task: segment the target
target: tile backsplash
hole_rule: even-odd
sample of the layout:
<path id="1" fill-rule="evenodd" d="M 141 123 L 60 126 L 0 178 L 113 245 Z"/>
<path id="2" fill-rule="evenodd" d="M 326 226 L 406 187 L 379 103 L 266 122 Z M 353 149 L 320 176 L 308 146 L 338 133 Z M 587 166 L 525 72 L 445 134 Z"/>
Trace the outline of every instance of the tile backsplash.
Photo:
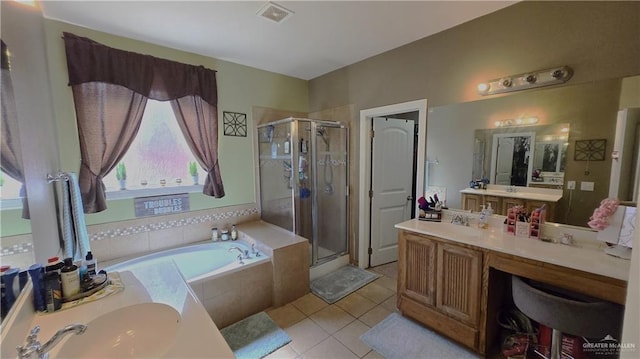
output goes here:
<path id="1" fill-rule="evenodd" d="M 260 215 L 257 206 L 250 204 L 187 212 L 173 215 L 140 218 L 124 221 L 87 226 L 92 251 L 96 257 L 101 262 L 130 257 L 149 252 L 200 241 L 210 238 L 212 227 L 216 226 L 222 228 L 229 227 L 234 224 L 260 219 Z M 33 241 L 31 234 L 1 238 L 1 257 L 2 265 L 9 265 L 13 267 L 26 268 L 34 262 Z M 52 252 L 51 256 L 59 255 Z"/>

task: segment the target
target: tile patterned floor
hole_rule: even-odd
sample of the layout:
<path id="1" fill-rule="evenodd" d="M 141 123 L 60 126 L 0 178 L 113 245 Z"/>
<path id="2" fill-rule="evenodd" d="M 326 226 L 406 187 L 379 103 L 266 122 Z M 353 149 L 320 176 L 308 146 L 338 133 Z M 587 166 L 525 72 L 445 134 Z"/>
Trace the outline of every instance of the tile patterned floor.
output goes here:
<path id="1" fill-rule="evenodd" d="M 266 311 L 275 322 L 289 334 L 293 341 L 265 358 L 271 359 L 324 359 L 328 358 L 337 359 L 363 358 L 368 359 L 383 358 L 359 339 L 361 335 L 388 316 L 392 312 L 396 311 L 397 265 L 393 263 L 369 269 L 382 276 L 374 281 L 335 303 L 330 305 L 311 293 L 279 308 L 273 308 Z"/>

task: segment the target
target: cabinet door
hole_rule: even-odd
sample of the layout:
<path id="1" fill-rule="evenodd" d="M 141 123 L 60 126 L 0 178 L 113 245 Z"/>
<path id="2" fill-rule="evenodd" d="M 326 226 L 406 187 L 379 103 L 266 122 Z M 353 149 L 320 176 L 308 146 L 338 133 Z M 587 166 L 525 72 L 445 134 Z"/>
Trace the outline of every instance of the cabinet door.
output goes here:
<path id="1" fill-rule="evenodd" d="M 426 238 L 402 232 L 399 244 L 399 259 L 398 263 L 399 279 L 399 297 L 403 296 L 414 300 L 419 303 L 431 306 L 435 306 L 435 295 L 436 243 Z"/>
<path id="2" fill-rule="evenodd" d="M 462 209 L 465 210 L 470 210 L 473 212 L 479 212 L 481 207 L 482 198 L 481 195 L 469 194 L 463 193 L 462 196 Z"/>
<path id="3" fill-rule="evenodd" d="M 508 209 L 514 206 L 524 206 L 525 202 L 521 199 L 511 198 L 506 197 L 502 199 L 502 213 L 507 214 Z"/>
<path id="4" fill-rule="evenodd" d="M 502 213 L 502 207 L 501 198 L 496 196 L 484 196 L 484 201 L 485 207 L 488 207 L 489 203 L 494 211 L 494 214 L 504 215 L 507 213 Z"/>
<path id="5" fill-rule="evenodd" d="M 437 248 L 437 289 L 436 308 L 442 312 L 461 321 L 477 327 L 479 319 L 479 307 L 481 287 L 481 271 L 482 253 L 474 250 L 453 245 L 445 244 L 439 244 Z"/>

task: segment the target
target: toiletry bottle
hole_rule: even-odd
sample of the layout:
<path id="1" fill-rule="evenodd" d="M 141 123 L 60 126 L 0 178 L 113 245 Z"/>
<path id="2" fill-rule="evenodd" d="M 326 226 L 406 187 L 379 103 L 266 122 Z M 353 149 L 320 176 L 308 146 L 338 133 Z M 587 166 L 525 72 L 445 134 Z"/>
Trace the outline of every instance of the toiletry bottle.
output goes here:
<path id="1" fill-rule="evenodd" d="M 486 228 L 486 217 L 487 213 L 484 205 L 481 205 L 481 210 L 479 214 L 478 227 L 483 229 Z"/>
<path id="2" fill-rule="evenodd" d="M 219 240 L 218 229 L 217 227 L 213 227 L 212 229 L 212 233 L 211 240 L 215 242 Z"/>
<path id="3" fill-rule="evenodd" d="M 289 154 L 290 152 L 290 135 L 288 132 L 287 137 L 284 142 L 283 147 L 284 154 Z"/>
<path id="4" fill-rule="evenodd" d="M 229 235 L 229 231 L 225 229 L 224 228 L 221 232 L 221 239 L 222 241 L 226 241 L 230 239 Z"/>
<path id="5" fill-rule="evenodd" d="M 235 225 L 232 225 L 231 234 L 231 239 L 235 241 L 236 239 L 237 241 L 238 235 L 237 230 Z"/>
<path id="6" fill-rule="evenodd" d="M 45 271 L 44 276 L 44 300 L 47 312 L 53 312 L 61 308 L 62 292 L 60 279 L 60 275 L 56 269 Z M 48 269 L 53 266 L 47 266 Z M 57 261 L 57 257 L 54 257 L 56 261 Z"/>
<path id="7" fill-rule="evenodd" d="M 46 311 L 45 286 L 45 278 L 44 267 L 40 264 L 33 264 L 28 268 L 28 273 L 31 278 L 33 291 L 34 310 L 42 312 Z"/>
<path id="8" fill-rule="evenodd" d="M 62 292 L 64 298 L 68 298 L 79 293 L 80 289 L 80 283 L 79 270 L 77 266 L 73 264 L 72 258 L 66 258 L 64 261 L 64 266 L 61 270 L 61 274 Z"/>
<path id="9" fill-rule="evenodd" d="M 97 261 L 93 256 L 92 252 L 88 251 L 86 256 L 85 259 L 85 265 L 87 269 L 87 275 L 91 277 L 91 276 L 95 276 L 97 273 Z"/>
<path id="10" fill-rule="evenodd" d="M 73 264 L 77 267 L 78 267 L 80 282 L 84 281 L 87 276 L 87 267 L 84 259 L 80 259 L 73 262 Z"/>
<path id="11" fill-rule="evenodd" d="M 487 221 L 489 218 L 489 217 L 493 215 L 494 211 L 490 202 L 489 202 L 487 206 L 486 211 Z"/>
<path id="12" fill-rule="evenodd" d="M 0 315 L 3 319 L 9 310 L 9 308 L 7 304 L 6 297 L 5 278 L 5 274 L 10 268 L 10 266 L 1 266 L 0 269 L 0 291 L 1 295 L 0 311 L 1 309 Z"/>
<path id="13" fill-rule="evenodd" d="M 2 314 L 3 316 L 7 314 L 9 310 L 13 305 L 16 299 L 16 290 L 18 286 L 16 279 L 20 270 L 17 268 L 11 268 L 9 267 L 3 271 L 0 279 L 0 283 L 2 294 L 3 299 L 2 304 L 6 306 L 2 308 L 3 313 Z M 4 269 L 5 267 L 1 268 Z"/>

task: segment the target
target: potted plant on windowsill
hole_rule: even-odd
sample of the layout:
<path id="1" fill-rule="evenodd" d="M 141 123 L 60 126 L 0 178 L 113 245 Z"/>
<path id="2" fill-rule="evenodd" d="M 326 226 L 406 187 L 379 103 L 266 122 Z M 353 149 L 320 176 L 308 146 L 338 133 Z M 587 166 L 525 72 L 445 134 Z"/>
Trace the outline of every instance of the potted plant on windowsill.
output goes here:
<path id="1" fill-rule="evenodd" d="M 199 178 L 198 177 L 198 173 L 197 166 L 196 162 L 189 162 L 189 167 L 188 165 L 189 170 L 189 174 L 190 174 L 193 180 L 193 185 L 198 185 Z"/>
<path id="2" fill-rule="evenodd" d="M 118 181 L 120 186 L 120 190 L 125 190 L 126 188 L 126 181 L 127 177 L 126 168 L 125 164 L 121 162 L 117 165 L 116 170 L 116 177 Z"/>

